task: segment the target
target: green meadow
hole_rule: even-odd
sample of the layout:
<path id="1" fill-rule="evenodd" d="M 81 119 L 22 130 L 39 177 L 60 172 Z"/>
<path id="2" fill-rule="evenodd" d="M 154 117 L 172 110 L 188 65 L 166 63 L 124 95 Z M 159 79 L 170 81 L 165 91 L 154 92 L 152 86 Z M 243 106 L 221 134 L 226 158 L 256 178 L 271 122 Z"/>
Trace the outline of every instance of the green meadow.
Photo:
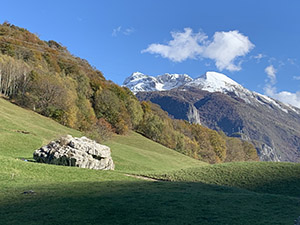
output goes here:
<path id="1" fill-rule="evenodd" d="M 210 165 L 188 157 L 149 140 L 134 132 L 124 136 L 114 136 L 111 140 L 104 142 L 112 149 L 112 156 L 116 166 L 115 171 L 100 171 L 35 163 L 32 159 L 32 152 L 51 140 L 67 134 L 75 136 L 82 136 L 80 132 L 65 127 L 49 119 L 30 111 L 19 107 L 0 98 L 0 224 L 47 224 L 51 225 L 60 224 L 208 224 L 291 224 L 300 214 L 300 165 L 291 163 L 277 163 L 255 162 L 231 163 Z M 128 174 L 155 178 L 158 181 L 151 181 L 128 176 Z"/>

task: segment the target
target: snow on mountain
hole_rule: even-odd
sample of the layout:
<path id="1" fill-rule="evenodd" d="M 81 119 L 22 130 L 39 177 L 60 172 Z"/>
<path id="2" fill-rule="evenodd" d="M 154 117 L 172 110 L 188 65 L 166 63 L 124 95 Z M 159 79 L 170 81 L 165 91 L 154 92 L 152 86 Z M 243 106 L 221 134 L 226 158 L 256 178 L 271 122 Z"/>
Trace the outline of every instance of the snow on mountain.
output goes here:
<path id="1" fill-rule="evenodd" d="M 220 73 L 214 72 L 206 72 L 205 74 L 194 80 L 186 84 L 185 87 L 194 87 L 210 92 L 214 92 L 229 93 L 233 93 L 247 102 L 250 103 L 249 98 L 250 98 L 254 97 L 252 92 L 246 89 L 241 85 L 231 79 L 225 75 Z"/>
<path id="2" fill-rule="evenodd" d="M 205 74 L 198 78 L 186 84 L 185 86 L 190 86 L 194 87 L 211 92 L 229 92 L 234 90 L 238 88 L 242 89 L 242 86 L 237 83 L 223 74 L 215 72 L 206 72 Z"/>
<path id="3" fill-rule="evenodd" d="M 192 78 L 185 74 L 171 74 L 167 73 L 162 75 L 156 76 L 158 77 L 149 76 L 139 72 L 135 72 L 129 77 L 124 81 L 123 86 L 125 86 L 129 88 L 133 93 L 148 91 L 158 91 L 169 90 L 184 85 L 184 84 L 193 80 Z"/>
<path id="4" fill-rule="evenodd" d="M 158 77 L 149 76 L 139 72 L 134 73 L 124 81 L 123 85 L 127 87 L 135 93 L 139 92 L 156 91 L 160 91 L 169 90 L 180 87 L 183 89 L 187 89 L 191 87 L 196 88 L 210 92 L 220 92 L 226 94 L 233 94 L 242 99 L 249 104 L 257 104 L 257 103 L 266 105 L 271 108 L 276 107 L 286 113 L 290 110 L 300 114 L 300 110 L 292 106 L 284 104 L 269 97 L 249 90 L 245 88 L 225 75 L 220 73 L 208 71 L 203 75 L 198 78 L 193 79 L 186 74 L 167 74 L 156 76 Z"/>
<path id="5" fill-rule="evenodd" d="M 269 97 L 249 90 L 245 88 L 225 75 L 220 73 L 214 72 L 206 72 L 205 74 L 198 78 L 186 84 L 185 83 L 185 87 L 194 87 L 211 92 L 220 92 L 225 94 L 232 93 L 246 102 L 250 104 L 260 103 L 261 104 L 266 104 L 270 107 L 274 106 L 280 109 L 284 112 L 288 113 L 287 107 L 295 111 L 293 108 L 282 103 L 272 99 Z"/>

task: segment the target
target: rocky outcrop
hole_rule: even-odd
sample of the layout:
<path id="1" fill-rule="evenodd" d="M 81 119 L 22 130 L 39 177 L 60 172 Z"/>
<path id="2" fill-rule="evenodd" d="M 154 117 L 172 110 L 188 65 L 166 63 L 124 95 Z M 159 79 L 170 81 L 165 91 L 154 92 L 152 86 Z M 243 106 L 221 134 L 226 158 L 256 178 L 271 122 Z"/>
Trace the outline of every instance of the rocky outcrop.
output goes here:
<path id="1" fill-rule="evenodd" d="M 193 124 L 201 124 L 200 117 L 199 113 L 197 109 L 194 105 L 190 104 L 189 111 L 187 113 L 188 121 Z"/>
<path id="2" fill-rule="evenodd" d="M 85 137 L 78 138 L 68 135 L 55 141 L 51 141 L 48 145 L 44 146 L 33 153 L 33 156 L 36 161 L 42 163 L 54 164 L 58 165 L 71 166 L 100 170 L 114 170 L 114 165 L 113 161 L 111 157 L 111 153 L 110 148 L 104 145 L 101 145 L 92 140 Z"/>
<path id="3" fill-rule="evenodd" d="M 274 148 L 271 147 L 265 144 L 262 144 L 260 149 L 262 151 L 258 152 L 259 156 L 262 161 L 271 161 L 278 162 L 282 161 L 280 159 L 280 155 L 277 154 Z"/>

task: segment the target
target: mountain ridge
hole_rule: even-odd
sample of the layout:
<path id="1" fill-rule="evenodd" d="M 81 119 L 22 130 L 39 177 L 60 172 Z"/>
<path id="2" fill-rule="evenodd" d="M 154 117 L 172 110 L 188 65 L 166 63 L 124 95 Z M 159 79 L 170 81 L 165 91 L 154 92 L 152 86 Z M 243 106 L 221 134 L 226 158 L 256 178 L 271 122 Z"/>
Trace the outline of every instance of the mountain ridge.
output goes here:
<path id="1" fill-rule="evenodd" d="M 181 85 L 181 86 L 167 90 L 155 91 L 141 91 L 135 94 L 139 100 L 148 100 L 161 106 L 162 109 L 168 112 L 170 116 L 176 119 L 184 119 L 192 122 L 193 117 L 187 117 L 192 107 L 196 107 L 201 124 L 209 128 L 216 130 L 222 130 L 226 135 L 233 136 L 237 136 L 242 139 L 251 141 L 255 146 L 262 161 L 289 161 L 296 162 L 300 161 L 300 109 L 281 102 L 264 95 L 248 90 L 241 85 L 222 74 L 214 72 L 208 72 L 194 80 Z"/>
<path id="2" fill-rule="evenodd" d="M 288 110 L 292 110 L 299 114 L 300 114 L 300 110 L 296 107 L 290 105 L 271 98 L 265 95 L 247 89 L 238 83 L 227 76 L 221 73 L 211 71 L 207 71 L 207 72 L 197 78 L 193 79 L 189 75 L 185 74 L 172 74 L 166 73 L 162 75 L 158 75 L 157 77 L 146 75 L 140 72 L 134 72 L 131 76 L 127 77 L 123 83 L 123 85 L 129 88 L 133 93 L 151 91 L 166 91 L 178 88 L 193 87 L 210 92 L 216 92 L 227 93 L 231 92 L 244 100 L 249 103 L 256 101 L 257 102 L 265 104 L 266 103 L 271 104 L 279 108 L 285 112 L 288 112 Z M 172 79 L 177 81 L 176 85 L 165 85 L 162 81 L 164 80 L 160 78 L 165 76 L 174 77 Z M 155 82 L 159 82 L 159 86 L 152 85 L 151 81 Z M 188 79 L 181 80 L 177 78 L 185 77 Z M 162 85 L 165 88 L 161 88 Z"/>
<path id="3" fill-rule="evenodd" d="M 122 85 L 128 87 L 132 92 L 136 93 L 142 91 L 153 91 L 157 90 L 160 91 L 164 90 L 168 90 L 179 87 L 180 86 L 185 83 L 190 81 L 193 80 L 191 77 L 186 74 L 172 74 L 166 73 L 162 75 L 159 75 L 156 77 L 146 75 L 140 72 L 134 72 L 131 76 L 127 77 Z M 145 84 L 147 85 L 142 85 Z"/>

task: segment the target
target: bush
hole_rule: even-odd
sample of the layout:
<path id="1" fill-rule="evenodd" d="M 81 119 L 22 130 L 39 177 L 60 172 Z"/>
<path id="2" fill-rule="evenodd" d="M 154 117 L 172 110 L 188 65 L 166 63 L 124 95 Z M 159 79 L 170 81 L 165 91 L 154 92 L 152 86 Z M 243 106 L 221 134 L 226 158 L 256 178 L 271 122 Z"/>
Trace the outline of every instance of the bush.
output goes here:
<path id="1" fill-rule="evenodd" d="M 85 135 L 90 138 L 100 143 L 112 137 L 113 131 L 112 127 L 105 119 L 101 118 L 99 119 L 98 119 L 96 123 L 91 126 L 90 129 L 85 132 Z"/>

